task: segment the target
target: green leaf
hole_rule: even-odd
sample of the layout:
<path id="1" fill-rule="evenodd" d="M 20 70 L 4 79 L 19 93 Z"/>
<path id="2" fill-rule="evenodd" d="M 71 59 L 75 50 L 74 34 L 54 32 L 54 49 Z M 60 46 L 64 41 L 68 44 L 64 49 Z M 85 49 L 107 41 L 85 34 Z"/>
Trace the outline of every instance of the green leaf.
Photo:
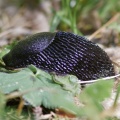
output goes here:
<path id="1" fill-rule="evenodd" d="M 76 83 L 79 81 L 77 77 L 72 75 L 59 76 L 55 75 L 54 74 L 53 79 L 54 81 L 59 84 L 62 85 L 63 89 L 70 91 L 75 95 L 81 94 L 80 93 L 80 84 Z"/>
<path id="2" fill-rule="evenodd" d="M 17 109 L 15 105 L 12 105 L 12 107 L 10 106 L 6 106 L 5 109 L 4 119 L 0 119 L 3 120 L 32 120 L 32 113 L 29 113 L 29 111 L 24 109 L 23 108 L 23 113 L 22 111 L 21 115 L 18 115 L 16 111 L 17 111 Z"/>
<path id="3" fill-rule="evenodd" d="M 0 91 L 0 120 L 3 120 L 4 118 L 4 111 L 5 105 L 6 99 L 5 101 L 5 97 Z"/>
<path id="4" fill-rule="evenodd" d="M 23 92 L 27 90 L 31 91 L 29 92 L 28 93 L 23 95 L 23 98 L 34 107 L 37 106 L 43 105 L 48 108 L 59 108 L 76 115 L 80 115 L 80 109 L 74 102 L 74 96 L 69 90 L 65 90 L 61 85 L 57 83 L 52 79 L 52 75 L 49 74 L 41 70 L 36 68 L 33 66 L 29 66 L 29 68 L 25 68 L 18 72 L 14 73 L 6 73 L 0 72 L 0 90 L 6 94 L 8 94 L 14 91 L 18 91 Z M 67 86 L 72 86 L 70 85 L 69 85 L 69 81 Z M 73 85 L 74 87 L 74 82 L 73 81 Z M 65 79 L 68 81 L 67 79 L 67 78 Z M 79 86 L 75 86 L 78 87 L 80 87 Z M 76 85 L 76 82 L 75 84 Z"/>
<path id="5" fill-rule="evenodd" d="M 4 48 L 0 51 L 0 58 L 1 60 L 3 56 L 11 50 L 6 47 Z"/>
<path id="6" fill-rule="evenodd" d="M 102 101 L 106 98 L 110 96 L 112 90 L 113 84 L 114 83 L 113 80 L 105 81 L 101 80 L 85 88 L 83 91 L 80 95 L 80 99 L 85 105 L 85 107 L 83 109 L 84 112 L 83 112 L 85 116 L 86 116 L 91 120 L 101 120 L 100 115 L 101 111 L 102 113 L 103 107 L 101 104 Z"/>
<path id="7" fill-rule="evenodd" d="M 87 102 L 86 96 L 87 97 L 88 97 L 92 99 L 97 100 L 99 102 L 103 101 L 105 98 L 110 96 L 113 84 L 114 83 L 113 80 L 105 81 L 101 80 L 97 82 L 92 84 L 92 85 L 89 86 L 85 88 L 81 95 L 81 100 L 83 100 Z"/>
<path id="8" fill-rule="evenodd" d="M 17 44 L 17 41 L 13 41 L 10 45 L 7 45 L 0 50 L 0 60 L 2 60 L 2 57 L 9 52 L 11 48 Z"/>

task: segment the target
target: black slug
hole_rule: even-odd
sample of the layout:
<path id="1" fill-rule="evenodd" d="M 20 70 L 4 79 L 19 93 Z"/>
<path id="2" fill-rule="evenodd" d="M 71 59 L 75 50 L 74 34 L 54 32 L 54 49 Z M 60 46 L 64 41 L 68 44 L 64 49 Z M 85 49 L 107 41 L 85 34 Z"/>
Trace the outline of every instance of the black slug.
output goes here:
<path id="1" fill-rule="evenodd" d="M 88 80 L 95 79 L 103 77 L 111 76 L 115 74 L 114 72 L 114 68 L 111 61 L 105 52 L 98 46 L 94 43 L 90 41 L 89 41 L 84 37 L 72 34 L 73 33 L 63 32 L 59 31 L 59 32 L 52 33 L 48 32 L 38 33 L 34 35 L 32 35 L 19 42 L 12 48 L 10 52 L 3 57 L 4 62 L 8 68 L 18 68 L 25 67 L 28 65 L 32 64 L 39 68 L 44 70 L 48 72 L 54 72 L 59 75 L 68 74 L 76 75 L 80 80 Z"/>

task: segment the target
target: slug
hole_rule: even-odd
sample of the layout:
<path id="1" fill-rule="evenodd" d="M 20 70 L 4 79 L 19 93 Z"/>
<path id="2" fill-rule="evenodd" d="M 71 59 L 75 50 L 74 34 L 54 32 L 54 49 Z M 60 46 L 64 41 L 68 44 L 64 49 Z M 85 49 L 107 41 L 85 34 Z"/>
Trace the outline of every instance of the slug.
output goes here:
<path id="1" fill-rule="evenodd" d="M 70 74 L 77 76 L 80 80 L 84 80 L 84 81 L 88 80 L 92 80 L 100 78 L 114 75 L 114 68 L 111 61 L 106 53 L 98 46 L 94 43 L 88 40 L 84 37 L 73 34 L 72 33 L 59 31 L 59 32 L 52 33 L 48 32 L 39 33 L 26 37 L 24 40 L 20 41 L 11 49 L 9 53 L 4 56 L 3 55 L 3 60 L 7 67 L 10 68 L 20 68 L 25 67 L 31 64 L 35 65 L 35 66 L 48 72 L 54 72 L 59 75 Z"/>

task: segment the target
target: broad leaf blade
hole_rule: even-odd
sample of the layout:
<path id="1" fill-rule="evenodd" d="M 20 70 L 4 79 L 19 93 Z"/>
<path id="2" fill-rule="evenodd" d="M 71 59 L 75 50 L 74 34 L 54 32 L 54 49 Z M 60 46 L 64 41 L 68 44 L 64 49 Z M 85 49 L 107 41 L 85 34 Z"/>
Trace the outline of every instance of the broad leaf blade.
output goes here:
<path id="1" fill-rule="evenodd" d="M 74 96 L 69 90 L 65 90 L 61 85 L 62 84 L 58 84 L 53 80 L 51 75 L 34 67 L 33 69 L 32 66 L 31 67 L 23 69 L 21 71 L 14 73 L 6 73 L 0 72 L 0 90 L 5 93 L 10 93 L 14 91 L 18 91 L 23 92 L 27 90 L 30 90 L 30 92 L 24 95 L 23 96 L 24 99 L 33 106 L 38 106 L 43 105 L 48 108 L 59 108 L 69 112 L 76 115 L 80 115 L 80 109 L 74 102 Z M 69 85 L 69 82 L 68 83 Z"/>
<path id="2" fill-rule="evenodd" d="M 85 102 L 85 107 L 83 109 L 83 116 L 87 116 L 90 120 L 101 120 L 101 115 L 100 117 L 102 110 L 103 112 L 103 106 L 101 104 L 102 101 L 106 98 L 110 96 L 113 86 L 113 83 L 115 83 L 111 80 L 107 81 L 103 81 L 101 80 L 85 88 L 81 94 L 80 95 L 80 99 L 84 104 Z"/>

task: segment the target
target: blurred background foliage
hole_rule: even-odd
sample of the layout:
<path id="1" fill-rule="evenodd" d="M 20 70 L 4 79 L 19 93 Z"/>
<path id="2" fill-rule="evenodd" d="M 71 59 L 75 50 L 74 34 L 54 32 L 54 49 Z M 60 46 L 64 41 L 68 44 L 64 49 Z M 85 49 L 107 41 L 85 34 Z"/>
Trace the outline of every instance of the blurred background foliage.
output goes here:
<path id="1" fill-rule="evenodd" d="M 92 33 L 105 23 L 113 16 L 120 11 L 120 1 L 118 0 L 36 0 L 32 1 L 28 0 L 17 0 L 19 1 L 13 0 L 3 0 L 5 1 L 0 0 L 1 13 L 4 10 L 8 10 L 9 8 L 9 12 L 14 12 L 11 14 L 14 14 L 16 9 L 18 10 L 24 8 L 31 10 L 36 10 L 40 11 L 41 10 L 47 13 L 44 15 L 48 15 L 47 17 L 49 16 L 48 22 L 51 23 L 50 26 L 49 31 L 61 30 L 66 31 L 71 31 L 78 34 L 90 34 Z M 31 18 L 32 16 L 34 14 L 31 14 Z M 25 9 L 24 12 L 26 12 Z"/>
<path id="2" fill-rule="evenodd" d="M 13 0 L 0 0 L 0 32 L 1 30 L 0 38 L 2 38 L 0 42 L 0 46 L 6 45 L 8 43 L 12 40 L 15 39 L 19 40 L 20 39 L 27 35 L 36 33 L 37 32 L 42 32 L 47 31 L 54 32 L 59 30 L 64 31 L 72 32 L 76 34 L 88 36 L 92 35 L 95 32 L 100 29 L 103 25 L 107 23 L 115 16 L 119 13 L 120 9 L 120 1 L 118 0 L 36 0 L 32 1 L 26 0 L 17 0 L 19 1 Z M 119 23 L 120 19 L 119 14 L 118 17 L 118 18 L 111 21 L 111 22 L 112 23 L 105 27 L 96 34 L 93 36 L 89 38 L 94 40 L 93 41 L 98 43 L 99 42 L 105 45 L 106 46 L 111 46 L 120 45 L 119 36 L 120 30 L 119 26 L 120 22 Z"/>
<path id="3" fill-rule="evenodd" d="M 116 60 L 120 60 L 120 53 L 115 51 L 120 51 L 120 19 L 119 15 L 120 9 L 120 0 L 4 0 L 0 0 L 0 47 L 1 47 L 8 44 L 9 43 L 13 42 L 13 40 L 19 40 L 27 35 L 37 33 L 35 32 L 40 32 L 49 31 L 54 32 L 59 30 L 62 31 L 66 31 L 76 33 L 74 34 L 84 35 L 88 37 L 97 32 L 100 34 L 96 34 L 92 37 L 92 41 L 102 44 L 101 47 L 105 47 L 106 46 L 111 48 L 106 48 L 105 50 L 111 58 L 112 59 Z M 8 106 L 8 108 L 6 108 L 6 116 L 8 116 L 8 120 L 18 119 L 21 120 L 26 119 L 30 119 L 31 115 L 28 111 L 29 115 L 25 115 L 18 117 L 15 113 L 16 111 Z M 0 95 L 1 100 L 0 105 L 0 109 L 1 107 L 0 115 L 3 115 L 3 111 L 5 104 L 5 100 L 4 96 L 1 92 Z M 0 120 L 5 119 L 0 116 Z M 117 15 L 117 19 L 114 19 L 115 16 Z M 103 27 L 105 29 L 100 29 Z M 107 26 L 105 26 L 106 24 L 107 22 Z M 108 119 L 112 120 L 112 118 Z M 118 113 L 120 109 L 120 108 L 119 108 Z"/>

